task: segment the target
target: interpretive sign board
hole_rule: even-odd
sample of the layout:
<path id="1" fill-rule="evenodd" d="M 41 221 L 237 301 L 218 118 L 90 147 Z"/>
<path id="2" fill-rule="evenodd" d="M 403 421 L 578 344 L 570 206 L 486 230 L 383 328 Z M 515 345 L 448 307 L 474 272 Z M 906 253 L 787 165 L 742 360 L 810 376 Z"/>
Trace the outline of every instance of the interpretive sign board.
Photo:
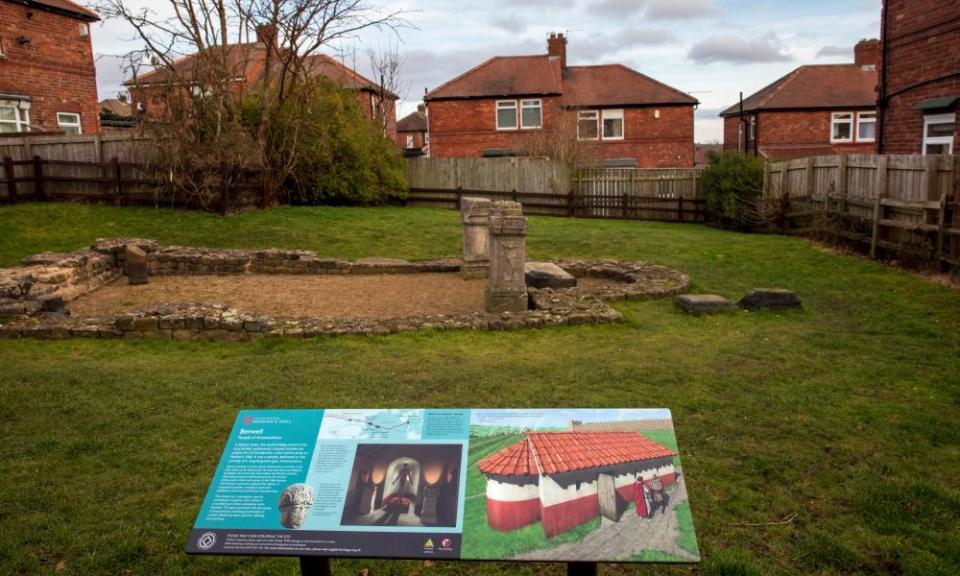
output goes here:
<path id="1" fill-rule="evenodd" d="M 604 562 L 698 562 L 699 554 L 671 416 L 667 409 L 321 409 L 240 411 L 186 546 L 189 553 L 212 554 Z"/>

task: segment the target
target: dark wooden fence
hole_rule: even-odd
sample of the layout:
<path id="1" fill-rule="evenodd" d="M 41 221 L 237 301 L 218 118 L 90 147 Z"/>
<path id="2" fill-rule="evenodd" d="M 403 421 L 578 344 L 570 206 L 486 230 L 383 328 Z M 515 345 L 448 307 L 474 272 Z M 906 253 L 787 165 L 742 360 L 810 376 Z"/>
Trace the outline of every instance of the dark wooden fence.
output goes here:
<path id="1" fill-rule="evenodd" d="M 699 198 L 640 196 L 623 193 L 618 195 L 584 196 L 571 191 L 565 194 L 517 191 L 499 191 L 459 189 L 435 189 L 411 188 L 407 200 L 409 205 L 423 205 L 459 209 L 461 198 L 465 196 L 482 197 L 494 200 L 510 200 L 522 203 L 525 214 L 590 218 L 633 219 L 694 223 L 706 222 L 705 200 Z"/>
<path id="2" fill-rule="evenodd" d="M 13 204 L 26 201 L 76 201 L 110 203 L 117 206 L 156 206 L 198 208 L 228 213 L 260 205 L 264 196 L 255 172 L 228 167 L 215 167 L 193 174 L 196 180 L 202 179 L 208 192 L 204 194 L 190 194 L 173 186 L 150 164 L 122 161 L 117 156 L 105 162 L 45 159 L 39 156 L 18 160 L 6 155 L 2 160 L 2 177 L 0 181 L 0 204 Z"/>

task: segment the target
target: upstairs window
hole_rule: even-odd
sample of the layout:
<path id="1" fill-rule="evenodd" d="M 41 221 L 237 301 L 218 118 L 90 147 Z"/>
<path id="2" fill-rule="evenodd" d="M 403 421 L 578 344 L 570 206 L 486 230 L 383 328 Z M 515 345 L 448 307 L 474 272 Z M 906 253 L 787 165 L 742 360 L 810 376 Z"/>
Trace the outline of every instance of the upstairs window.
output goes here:
<path id="1" fill-rule="evenodd" d="M 616 110 L 605 110 L 602 112 L 603 136 L 603 140 L 620 140 L 624 138 L 624 113 L 622 109 Z"/>
<path id="2" fill-rule="evenodd" d="M 533 100 L 521 100 L 521 128 L 526 129 L 534 129 L 541 128 L 542 122 L 542 104 L 540 99 Z"/>
<path id="3" fill-rule="evenodd" d="M 414 148 L 414 136 L 412 135 L 406 135 L 406 149 L 410 149 Z"/>
<path id="4" fill-rule="evenodd" d="M 22 109 L 18 106 L 6 104 L 0 104 L 0 133 L 16 133 L 29 131 L 29 111 Z"/>
<path id="5" fill-rule="evenodd" d="M 496 101 L 496 122 L 497 130 L 512 130 L 517 129 L 518 125 L 517 108 L 517 102 L 513 100 L 507 101 Z"/>
<path id="6" fill-rule="evenodd" d="M 831 143 L 853 142 L 853 131 L 854 117 L 853 113 L 844 112 L 842 113 L 833 113 L 831 123 Z"/>
<path id="7" fill-rule="evenodd" d="M 599 112 L 594 110 L 579 111 L 577 124 L 578 134 L 578 140 L 597 140 L 599 137 Z"/>
<path id="8" fill-rule="evenodd" d="M 857 141 L 864 142 L 871 142 L 875 141 L 876 135 L 876 128 L 877 116 L 876 112 L 860 112 L 857 116 Z"/>
<path id="9" fill-rule="evenodd" d="M 58 128 L 67 134 L 82 134 L 80 118 L 80 114 L 76 113 L 67 113 L 59 112 L 57 115 L 57 120 Z"/>
<path id="10" fill-rule="evenodd" d="M 89 36 L 90 32 L 89 31 L 89 24 L 84 22 L 79 23 L 78 28 L 79 34 L 81 38 L 85 38 Z"/>
<path id="11" fill-rule="evenodd" d="M 0 37 L 0 59 L 2 59 L 6 57 L 4 50 L 4 41 L 2 37 Z"/>
<path id="12" fill-rule="evenodd" d="M 924 120 L 923 155 L 944 154 L 953 154 L 953 147 L 954 136 L 956 129 L 956 113 L 925 116 Z"/>

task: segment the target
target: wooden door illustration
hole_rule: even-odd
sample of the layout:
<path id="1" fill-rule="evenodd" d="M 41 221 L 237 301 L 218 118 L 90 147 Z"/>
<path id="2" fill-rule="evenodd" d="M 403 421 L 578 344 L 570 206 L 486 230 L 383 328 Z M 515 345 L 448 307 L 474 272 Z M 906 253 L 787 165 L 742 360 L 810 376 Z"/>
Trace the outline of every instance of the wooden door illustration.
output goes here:
<path id="1" fill-rule="evenodd" d="M 601 473 L 598 477 L 597 486 L 600 512 L 602 516 L 614 521 L 619 521 L 619 514 L 617 502 L 617 495 L 614 476 Z"/>

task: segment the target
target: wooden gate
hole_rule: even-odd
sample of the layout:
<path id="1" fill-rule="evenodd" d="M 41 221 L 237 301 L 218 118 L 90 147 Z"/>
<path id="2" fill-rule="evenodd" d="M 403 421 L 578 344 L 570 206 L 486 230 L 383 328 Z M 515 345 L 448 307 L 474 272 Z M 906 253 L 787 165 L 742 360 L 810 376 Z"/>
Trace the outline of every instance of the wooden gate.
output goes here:
<path id="1" fill-rule="evenodd" d="M 601 515 L 611 520 L 615 521 L 619 521 L 619 512 L 617 500 L 617 495 L 614 476 L 607 474 L 599 474 L 597 483 L 599 504 Z"/>

